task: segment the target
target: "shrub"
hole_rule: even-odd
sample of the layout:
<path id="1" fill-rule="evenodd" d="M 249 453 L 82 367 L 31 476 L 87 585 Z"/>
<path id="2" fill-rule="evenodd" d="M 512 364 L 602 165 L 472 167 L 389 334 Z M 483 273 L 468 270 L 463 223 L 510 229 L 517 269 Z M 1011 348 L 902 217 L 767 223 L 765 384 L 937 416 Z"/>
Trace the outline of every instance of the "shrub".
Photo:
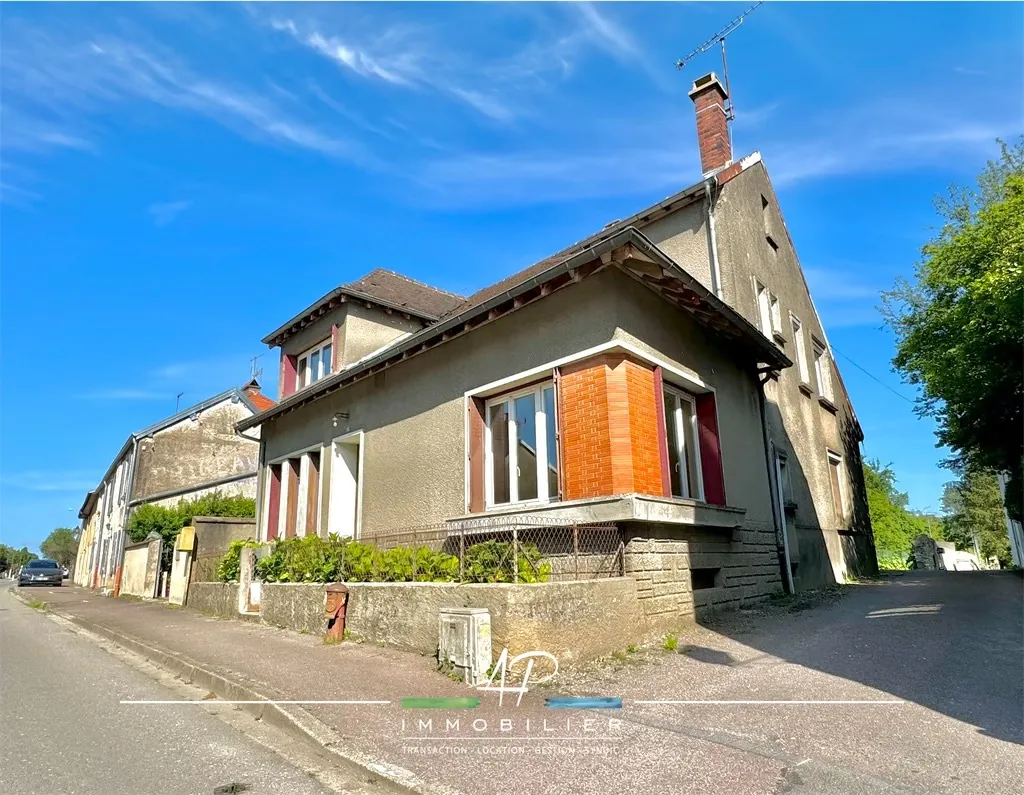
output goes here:
<path id="1" fill-rule="evenodd" d="M 541 554 L 536 545 L 531 543 L 519 544 L 518 567 L 518 578 L 514 566 L 511 542 L 492 540 L 475 544 L 466 549 L 464 564 L 464 579 L 468 582 L 507 582 L 534 583 L 546 581 L 551 572 L 550 564 L 541 563 Z"/>
<path id="2" fill-rule="evenodd" d="M 900 571 L 909 570 L 911 567 L 912 556 L 904 556 L 903 554 L 886 550 L 877 550 L 877 558 L 879 571 Z"/>
<path id="3" fill-rule="evenodd" d="M 216 573 L 218 581 L 225 582 L 238 582 L 240 574 L 240 560 L 242 548 L 253 548 L 261 546 L 259 542 L 249 539 L 235 541 L 230 544 L 228 551 L 218 564 Z"/>

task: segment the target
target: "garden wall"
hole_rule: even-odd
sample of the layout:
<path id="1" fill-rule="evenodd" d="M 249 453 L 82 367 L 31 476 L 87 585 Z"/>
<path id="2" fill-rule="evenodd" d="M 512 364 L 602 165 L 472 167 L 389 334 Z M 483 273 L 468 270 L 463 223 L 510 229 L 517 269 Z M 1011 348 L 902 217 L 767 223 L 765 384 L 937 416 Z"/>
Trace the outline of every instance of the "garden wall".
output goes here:
<path id="1" fill-rule="evenodd" d="M 233 517 L 195 517 L 191 525 L 195 527 L 196 543 L 195 556 L 192 563 L 191 576 L 191 583 L 213 582 L 217 580 L 216 570 L 218 565 L 233 541 L 254 538 L 256 534 L 256 522 L 255 518 Z"/>

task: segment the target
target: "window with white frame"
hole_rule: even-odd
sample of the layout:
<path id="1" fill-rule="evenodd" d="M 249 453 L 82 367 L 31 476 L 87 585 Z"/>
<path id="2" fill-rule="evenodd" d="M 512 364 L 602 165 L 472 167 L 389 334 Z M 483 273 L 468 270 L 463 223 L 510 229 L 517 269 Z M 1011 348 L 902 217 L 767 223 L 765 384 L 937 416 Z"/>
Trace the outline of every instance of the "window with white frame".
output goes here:
<path id="1" fill-rule="evenodd" d="M 801 384 L 809 384 L 809 374 L 804 335 L 802 329 L 802 324 L 799 318 L 790 313 L 791 328 L 796 350 L 799 378 Z"/>
<path id="2" fill-rule="evenodd" d="M 698 423 L 695 400 L 691 395 L 665 385 L 664 390 L 664 401 L 672 496 L 700 500 L 704 500 L 698 437 Z"/>
<path id="3" fill-rule="evenodd" d="M 760 328 L 766 337 L 781 336 L 782 332 L 781 307 L 777 296 L 759 282 L 755 281 Z"/>
<path id="4" fill-rule="evenodd" d="M 826 346 L 821 342 L 813 339 L 814 355 L 814 365 L 819 395 L 829 401 L 833 401 L 833 393 L 830 363 Z"/>
<path id="5" fill-rule="evenodd" d="M 319 530 L 319 512 L 321 489 L 321 450 L 316 448 L 292 456 L 270 465 L 266 471 L 266 530 L 264 536 L 267 541 L 277 537 L 287 538 L 317 534 Z"/>
<path id="6" fill-rule="evenodd" d="M 559 478 L 554 385 L 549 382 L 530 387 L 489 400 L 486 404 L 486 500 L 488 507 L 535 501 L 549 501 L 557 499 Z"/>
<path id="7" fill-rule="evenodd" d="M 846 495 L 843 487 L 844 475 L 843 459 L 841 455 L 831 450 L 827 450 L 831 486 L 834 508 L 837 520 L 841 522 L 845 519 L 846 511 Z"/>
<path id="8" fill-rule="evenodd" d="M 333 353 L 331 339 L 327 339 L 298 356 L 296 366 L 296 388 L 301 389 L 329 375 L 332 371 Z"/>

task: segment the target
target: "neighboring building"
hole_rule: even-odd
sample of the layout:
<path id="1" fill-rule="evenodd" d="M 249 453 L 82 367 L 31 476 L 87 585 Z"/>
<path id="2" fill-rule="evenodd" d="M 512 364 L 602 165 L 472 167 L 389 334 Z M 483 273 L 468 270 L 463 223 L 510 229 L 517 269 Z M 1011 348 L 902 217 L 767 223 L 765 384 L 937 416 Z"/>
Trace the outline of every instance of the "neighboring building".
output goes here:
<path id="1" fill-rule="evenodd" d="M 229 495 L 256 497 L 259 447 L 258 430 L 243 438 L 235 429 L 236 423 L 273 407 L 274 401 L 261 394 L 259 384 L 253 381 L 243 387 L 228 390 L 131 435 L 116 456 L 96 489 L 88 494 L 79 513 L 82 524 L 82 535 L 75 571 L 75 582 L 93 587 L 117 587 L 128 523 L 132 511 L 141 504 L 170 505 L 216 491 Z"/>
<path id="2" fill-rule="evenodd" d="M 281 402 L 239 424 L 241 430 L 261 425 L 261 473 L 258 522 L 262 539 L 316 533 L 364 537 L 445 521 L 457 529 L 469 518 L 521 516 L 615 522 L 621 534 L 626 572 L 637 578 L 650 615 L 679 616 L 701 607 L 763 596 L 782 587 L 806 588 L 876 567 L 858 448 L 862 435 L 785 227 L 766 169 L 757 154 L 732 162 L 721 84 L 712 74 L 694 84 L 704 180 L 467 299 L 379 270 L 322 297 L 263 340 L 281 351 Z"/>
<path id="3" fill-rule="evenodd" d="M 1001 497 L 1004 502 L 1003 515 L 1006 526 L 1010 544 L 1012 563 L 1018 567 L 1024 567 L 1024 527 L 1021 522 L 1011 517 L 1005 506 L 1006 494 L 1006 489 L 1010 479 L 1009 473 L 1003 472 L 996 474 Z"/>

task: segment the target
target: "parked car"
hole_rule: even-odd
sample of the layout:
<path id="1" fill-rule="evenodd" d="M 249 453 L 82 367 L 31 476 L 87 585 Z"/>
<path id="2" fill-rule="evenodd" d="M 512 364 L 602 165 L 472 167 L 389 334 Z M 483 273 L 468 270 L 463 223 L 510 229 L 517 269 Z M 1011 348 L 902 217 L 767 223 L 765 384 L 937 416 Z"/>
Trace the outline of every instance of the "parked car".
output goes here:
<path id="1" fill-rule="evenodd" d="M 18 579 L 19 587 L 31 585 L 44 585 L 61 587 L 63 578 L 61 568 L 56 561 L 43 559 L 30 561 L 22 567 Z"/>

